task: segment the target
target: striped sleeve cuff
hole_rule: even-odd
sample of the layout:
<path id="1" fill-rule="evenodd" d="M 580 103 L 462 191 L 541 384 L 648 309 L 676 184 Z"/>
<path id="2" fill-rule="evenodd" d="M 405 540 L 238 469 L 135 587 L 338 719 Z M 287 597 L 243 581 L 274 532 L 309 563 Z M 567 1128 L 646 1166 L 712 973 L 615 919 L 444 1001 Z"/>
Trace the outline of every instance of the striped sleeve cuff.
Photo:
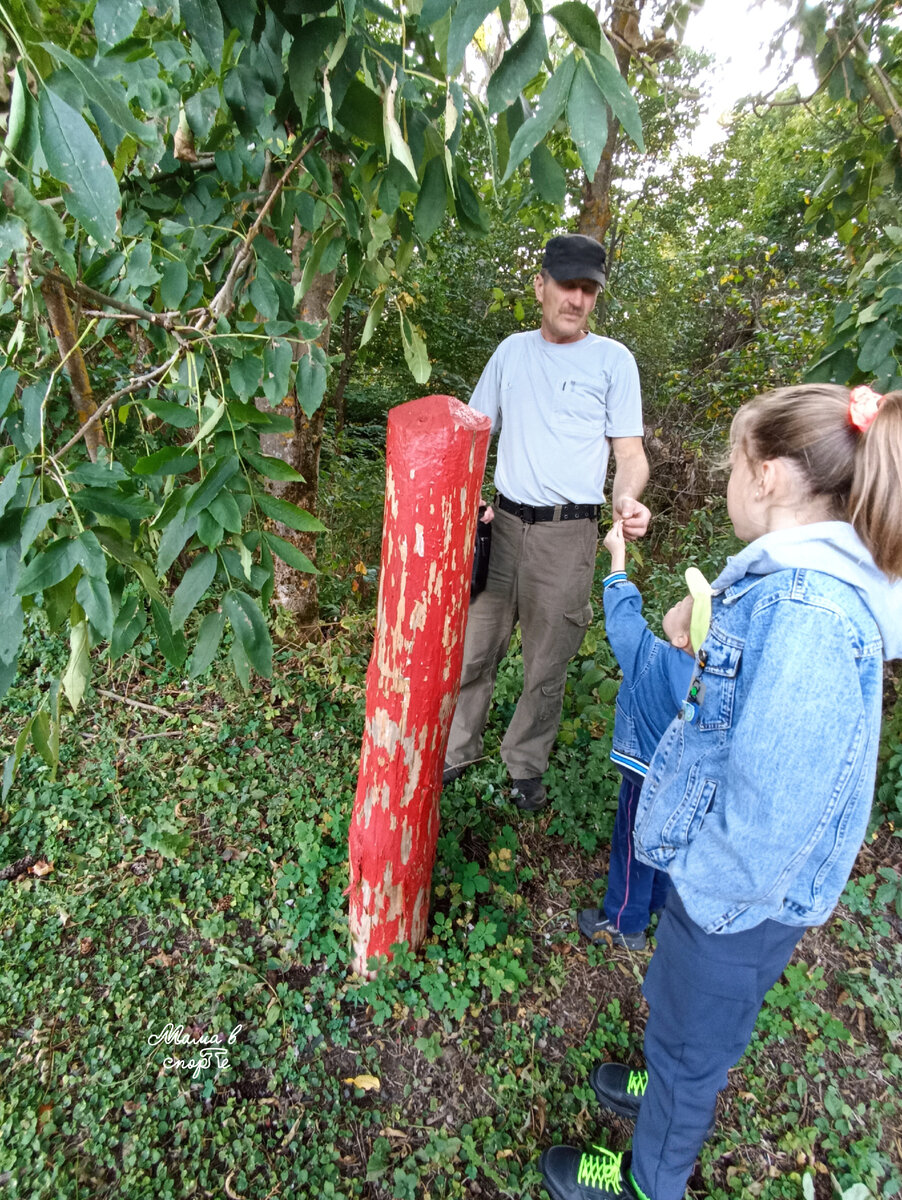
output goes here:
<path id="1" fill-rule="evenodd" d="M 603 587 L 606 588 L 611 584 L 623 582 L 628 582 L 628 577 L 625 571 L 619 571 L 617 572 L 613 572 L 604 578 L 603 583 Z"/>

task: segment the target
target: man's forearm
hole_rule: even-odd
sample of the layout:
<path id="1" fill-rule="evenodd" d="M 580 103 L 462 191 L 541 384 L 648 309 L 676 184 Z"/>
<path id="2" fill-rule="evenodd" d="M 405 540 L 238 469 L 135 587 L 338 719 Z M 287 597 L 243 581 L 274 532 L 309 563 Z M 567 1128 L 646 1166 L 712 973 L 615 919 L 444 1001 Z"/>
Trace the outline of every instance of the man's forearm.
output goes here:
<path id="1" fill-rule="evenodd" d="M 627 456 L 622 456 L 616 459 L 614 476 L 612 488 L 612 510 L 617 511 L 619 507 L 619 501 L 624 496 L 628 496 L 638 500 L 641 496 L 644 489 L 649 479 L 650 472 L 644 452 Z"/>

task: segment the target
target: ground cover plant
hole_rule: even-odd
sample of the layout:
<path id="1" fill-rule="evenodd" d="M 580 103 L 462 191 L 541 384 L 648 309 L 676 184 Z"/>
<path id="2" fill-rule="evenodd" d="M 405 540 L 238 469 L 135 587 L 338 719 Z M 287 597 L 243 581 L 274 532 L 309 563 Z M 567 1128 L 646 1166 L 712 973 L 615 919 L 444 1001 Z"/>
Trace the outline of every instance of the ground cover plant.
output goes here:
<path id="1" fill-rule="evenodd" d="M 444 794 L 429 940 L 418 956 L 404 949 L 370 982 L 348 972 L 346 830 L 355 785 L 371 605 L 335 590 L 343 614 L 321 645 L 280 649 L 272 679 L 245 695 L 224 666 L 188 684 L 147 645 L 101 675 L 67 731 L 56 781 L 39 756 L 25 755 L 0 828 L 0 1098 L 0 1178 L 11 1197 L 300 1196 L 414 1198 L 540 1196 L 537 1156 L 551 1141 L 606 1139 L 625 1146 L 630 1128 L 598 1108 L 584 1080 L 593 1062 L 609 1057 L 640 1063 L 644 1019 L 640 983 L 649 955 L 580 944 L 574 912 L 596 899 L 616 803 L 617 781 L 607 761 L 617 672 L 602 632 L 594 625 L 570 670 L 565 718 L 548 780 L 554 807 L 540 819 L 523 817 L 508 803 L 496 747 L 518 689 L 518 653 L 504 663 L 484 761 Z M 902 960 L 902 711 L 888 682 L 888 718 L 873 831 L 837 915 L 824 929 L 809 932 L 764 1008 L 751 1048 L 735 1072 L 691 1187 L 696 1197 L 886 1197 L 900 1193 Z M 656 610 L 667 605 L 685 561 L 705 562 L 704 544 L 722 524 L 716 509 L 634 565 Z M 6 738 L 66 654 L 66 645 L 47 636 L 37 611 L 28 632 L 26 659 L 3 720 Z"/>

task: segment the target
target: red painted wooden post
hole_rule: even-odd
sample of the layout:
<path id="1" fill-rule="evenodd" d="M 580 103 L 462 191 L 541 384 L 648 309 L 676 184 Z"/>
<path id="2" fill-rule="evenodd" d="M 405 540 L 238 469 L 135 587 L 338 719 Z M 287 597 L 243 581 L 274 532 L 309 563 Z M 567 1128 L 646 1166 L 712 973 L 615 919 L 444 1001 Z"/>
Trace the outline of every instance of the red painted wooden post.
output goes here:
<path id="1" fill-rule="evenodd" d="M 451 719 L 458 694 L 478 506 L 490 433 L 490 420 L 449 396 L 430 396 L 393 408 L 388 415 L 385 506 L 380 585 L 374 646 L 367 674 L 366 718 L 356 798 L 349 831 L 350 917 L 355 969 L 364 974 L 369 956 L 389 954 L 391 944 L 407 941 L 415 949 L 427 931 L 432 870 L 438 832 L 442 766 Z"/>

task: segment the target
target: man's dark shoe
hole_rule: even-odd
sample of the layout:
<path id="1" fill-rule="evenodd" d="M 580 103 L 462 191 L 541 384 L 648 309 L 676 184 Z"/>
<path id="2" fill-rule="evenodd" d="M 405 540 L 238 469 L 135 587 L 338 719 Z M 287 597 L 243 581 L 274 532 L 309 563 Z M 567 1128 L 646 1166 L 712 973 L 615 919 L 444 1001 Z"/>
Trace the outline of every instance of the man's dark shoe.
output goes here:
<path id="1" fill-rule="evenodd" d="M 638 1116 L 640 1105 L 648 1085 L 648 1072 L 644 1070 L 634 1070 L 622 1064 L 614 1063 L 604 1063 L 594 1068 L 590 1074 L 589 1080 L 600 1106 L 634 1122 Z M 710 1137 L 715 1128 L 716 1122 L 713 1118 L 705 1136 Z"/>
<path id="2" fill-rule="evenodd" d="M 464 764 L 456 766 L 451 766 L 446 763 L 443 768 L 442 781 L 443 788 L 447 786 L 462 776 L 465 772 L 470 764 Z"/>
<path id="3" fill-rule="evenodd" d="M 554 1200 L 649 1200 L 635 1183 L 629 1170 L 629 1155 L 612 1152 L 601 1147 L 594 1147 L 592 1151 L 583 1152 L 568 1146 L 553 1146 L 541 1155 L 539 1168 L 544 1178 L 545 1189 Z"/>
<path id="4" fill-rule="evenodd" d="M 544 808 L 548 802 L 547 793 L 540 777 L 526 779 L 514 779 L 511 794 L 511 800 L 520 811 L 538 811 Z"/>
<path id="5" fill-rule="evenodd" d="M 597 908 L 584 909 L 578 914 L 577 923 L 580 932 L 594 943 L 600 943 L 609 938 L 613 945 L 637 951 L 645 950 L 646 944 L 646 936 L 644 931 L 631 934 L 620 931 L 605 915 L 603 911 Z"/>
<path id="6" fill-rule="evenodd" d="M 608 1062 L 595 1067 L 590 1074 L 589 1081 L 601 1106 L 631 1120 L 635 1120 L 638 1116 L 640 1104 L 648 1085 L 648 1074 L 646 1070 L 636 1071 L 622 1064 Z"/>

